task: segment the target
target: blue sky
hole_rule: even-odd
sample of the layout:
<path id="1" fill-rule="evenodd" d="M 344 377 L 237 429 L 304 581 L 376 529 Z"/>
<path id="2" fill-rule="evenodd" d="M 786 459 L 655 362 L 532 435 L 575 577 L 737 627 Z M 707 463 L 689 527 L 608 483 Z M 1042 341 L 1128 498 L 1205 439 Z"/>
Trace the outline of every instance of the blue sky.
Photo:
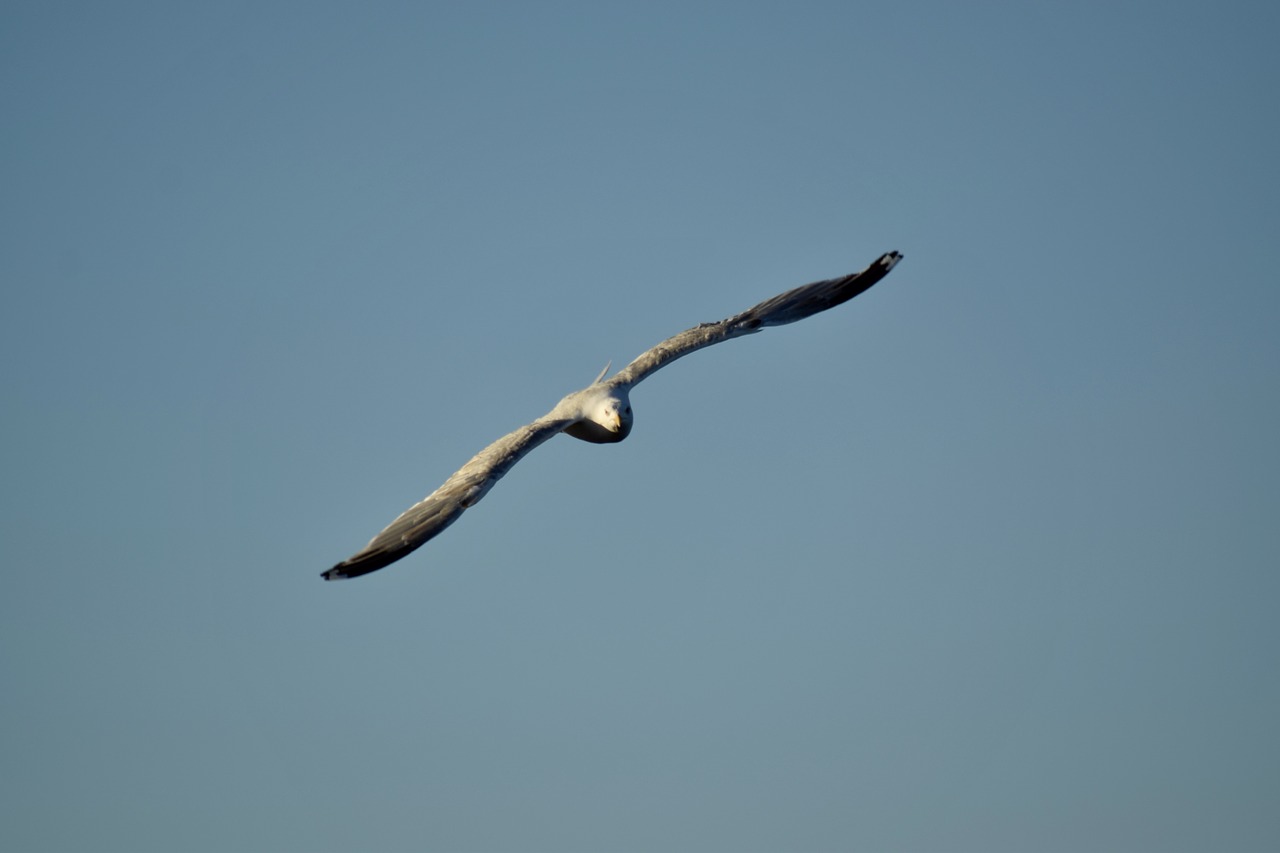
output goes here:
<path id="1" fill-rule="evenodd" d="M 1280 573 L 1280 334 L 1280 112 L 1279 14 L 1271 3 L 215 3 L 0 5 L 0 429 L 0 557 L 9 579 L 0 603 L 0 849 L 30 851 L 656 850 L 1249 851 L 1280 847 Z M 690 356 L 636 389 L 633 436 L 613 447 L 556 438 L 529 456 L 456 526 L 397 566 L 346 584 L 318 578 L 483 446 L 664 337 L 805 282 L 857 270 L 891 248 L 907 257 L 883 284 L 834 312 Z"/>

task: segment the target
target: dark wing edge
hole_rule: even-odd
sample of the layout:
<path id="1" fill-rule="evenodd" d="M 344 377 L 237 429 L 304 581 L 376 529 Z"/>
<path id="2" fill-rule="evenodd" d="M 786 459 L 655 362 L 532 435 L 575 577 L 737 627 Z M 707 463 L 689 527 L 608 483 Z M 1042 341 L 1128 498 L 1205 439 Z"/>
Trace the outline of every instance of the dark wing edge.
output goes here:
<path id="1" fill-rule="evenodd" d="M 433 538 L 458 519 L 465 510 L 478 502 L 497 481 L 526 454 L 574 422 L 570 419 L 552 418 L 547 416 L 508 434 L 485 448 L 431 494 L 404 512 L 379 533 L 361 551 L 320 574 L 327 581 L 350 579 L 373 572 L 401 559 Z"/>
<path id="2" fill-rule="evenodd" d="M 766 327 L 789 324 L 837 306 L 866 291 L 884 278 L 903 257 L 901 253 L 894 251 L 884 254 L 861 272 L 811 283 L 788 291 L 761 302 L 745 311 L 719 322 L 701 324 L 669 338 L 643 353 L 606 382 L 613 387 L 631 388 L 665 365 L 696 350 L 743 335 L 757 332 Z"/>
<path id="3" fill-rule="evenodd" d="M 835 307 L 854 298 L 869 289 L 884 278 L 903 257 L 899 252 L 893 251 L 883 255 L 861 272 L 804 285 L 764 301 L 724 322 L 754 329 L 789 324 Z"/>

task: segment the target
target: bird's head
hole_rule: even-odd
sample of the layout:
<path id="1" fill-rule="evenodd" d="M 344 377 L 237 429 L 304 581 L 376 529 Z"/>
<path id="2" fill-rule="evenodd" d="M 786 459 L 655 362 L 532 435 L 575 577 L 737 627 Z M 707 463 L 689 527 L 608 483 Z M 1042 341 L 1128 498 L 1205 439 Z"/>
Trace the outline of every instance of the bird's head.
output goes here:
<path id="1" fill-rule="evenodd" d="M 623 392 L 609 395 L 603 402 L 598 410 L 598 416 L 594 420 L 601 425 L 618 436 L 617 440 L 620 441 L 628 436 L 634 423 L 632 408 L 627 395 Z"/>
<path id="2" fill-rule="evenodd" d="M 582 410 L 583 419 L 565 430 L 569 435 L 593 443 L 611 443 L 620 442 L 628 436 L 633 424 L 632 408 L 625 390 L 613 389 L 588 398 Z"/>

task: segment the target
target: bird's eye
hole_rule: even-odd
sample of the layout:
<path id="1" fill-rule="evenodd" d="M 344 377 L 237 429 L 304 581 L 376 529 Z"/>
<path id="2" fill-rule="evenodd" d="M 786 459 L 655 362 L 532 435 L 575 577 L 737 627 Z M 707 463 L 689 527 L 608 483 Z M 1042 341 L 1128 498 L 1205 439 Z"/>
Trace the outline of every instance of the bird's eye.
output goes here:
<path id="1" fill-rule="evenodd" d="M 628 406 L 624 409 L 626 414 L 631 414 L 631 408 L 632 407 Z"/>

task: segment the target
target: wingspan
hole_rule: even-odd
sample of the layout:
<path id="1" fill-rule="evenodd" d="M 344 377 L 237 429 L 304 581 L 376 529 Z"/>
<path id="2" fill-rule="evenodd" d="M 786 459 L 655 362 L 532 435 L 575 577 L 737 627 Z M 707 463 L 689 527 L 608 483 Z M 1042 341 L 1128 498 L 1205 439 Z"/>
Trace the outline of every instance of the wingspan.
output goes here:
<path id="1" fill-rule="evenodd" d="M 766 300 L 736 315 L 718 322 L 701 324 L 665 340 L 639 356 L 607 381 L 610 386 L 630 388 L 673 361 L 699 349 L 737 337 L 759 331 L 765 327 L 789 324 L 837 306 L 864 292 L 882 279 L 903 256 L 895 251 L 883 255 L 862 272 L 801 286 Z"/>
<path id="2" fill-rule="evenodd" d="M 358 553 L 322 573 L 324 580 L 338 580 L 356 577 L 384 567 L 402 558 L 427 542 L 453 523 L 466 509 L 478 502 L 509 469 L 529 452 L 574 422 L 575 418 L 559 417 L 553 412 L 495 441 L 474 457 L 435 491 L 403 513 L 376 536 Z"/>
<path id="3" fill-rule="evenodd" d="M 478 502 L 503 475 L 529 451 L 586 417 L 586 401 L 599 400 L 601 393 L 617 389 L 625 400 L 626 391 L 666 364 L 701 348 L 771 326 L 788 324 L 839 305 L 865 291 L 884 277 L 903 256 L 892 251 L 860 273 L 812 283 L 775 296 L 725 320 L 700 325 L 672 337 L 643 353 L 615 376 L 601 383 L 608 365 L 593 385 L 565 397 L 550 413 L 490 444 L 447 480 L 442 486 L 399 516 L 356 554 L 321 574 L 328 581 L 360 576 L 389 565 L 417 549 L 453 523 L 466 509 Z"/>

